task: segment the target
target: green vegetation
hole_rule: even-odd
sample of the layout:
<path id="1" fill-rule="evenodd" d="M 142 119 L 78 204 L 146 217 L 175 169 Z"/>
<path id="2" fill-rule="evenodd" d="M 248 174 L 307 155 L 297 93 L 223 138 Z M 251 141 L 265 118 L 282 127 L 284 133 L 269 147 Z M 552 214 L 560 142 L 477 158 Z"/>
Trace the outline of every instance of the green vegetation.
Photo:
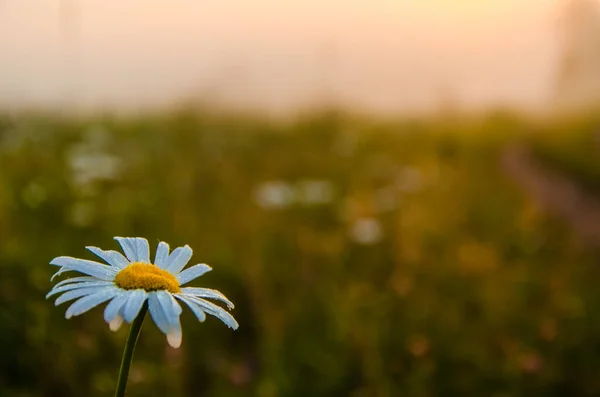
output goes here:
<path id="1" fill-rule="evenodd" d="M 570 117 L 553 124 L 539 127 L 538 133 L 529 137 L 531 145 L 538 158 L 549 167 L 558 171 L 571 178 L 594 193 L 600 195 L 600 118 L 596 115 L 574 118 Z"/>
<path id="2" fill-rule="evenodd" d="M 201 324 L 185 309 L 183 315 L 184 343 L 178 351 L 169 348 L 159 330 L 146 320 L 134 359 L 127 396 L 591 396 L 600 394 L 600 295 L 597 254 L 582 247 L 559 220 L 548 217 L 502 172 L 498 158 L 506 140 L 529 127 L 502 114 L 481 120 L 449 120 L 376 123 L 335 114 L 316 116 L 288 124 L 181 112 L 172 115 L 132 119 L 69 120 L 37 116 L 0 118 L 0 396 L 111 396 L 128 327 L 110 333 L 99 308 L 69 321 L 43 297 L 51 287 L 49 261 L 60 254 L 92 259 L 84 245 L 118 248 L 112 236 L 146 236 L 154 248 L 160 239 L 175 245 L 189 244 L 194 250 L 193 263 L 206 262 L 215 268 L 195 284 L 220 289 L 237 305 L 234 315 L 242 327 L 234 333 L 212 318 Z"/>

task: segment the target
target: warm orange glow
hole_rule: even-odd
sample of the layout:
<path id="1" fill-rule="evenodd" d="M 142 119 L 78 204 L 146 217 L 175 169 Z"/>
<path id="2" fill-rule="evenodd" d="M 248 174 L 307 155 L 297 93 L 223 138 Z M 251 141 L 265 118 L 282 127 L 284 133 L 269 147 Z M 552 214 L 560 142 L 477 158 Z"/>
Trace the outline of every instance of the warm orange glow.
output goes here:
<path id="1" fill-rule="evenodd" d="M 546 92 L 556 39 L 553 25 L 561 0 L 306 0 L 302 1 L 258 0 L 253 1 L 135 0 L 112 2 L 93 0 L 61 0 L 72 8 L 59 9 L 59 1 L 46 2 L 9 0 L 3 2 L 0 17 L 0 50 L 4 60 L 0 74 L 0 104 L 37 101 L 73 105 L 157 106 L 188 96 L 202 97 L 208 89 L 212 101 L 227 105 L 263 108 L 292 108 L 320 98 L 333 97 L 368 108 L 380 110 L 434 106 L 441 85 L 452 91 L 466 104 L 481 104 L 504 100 L 526 103 L 541 102 Z"/>

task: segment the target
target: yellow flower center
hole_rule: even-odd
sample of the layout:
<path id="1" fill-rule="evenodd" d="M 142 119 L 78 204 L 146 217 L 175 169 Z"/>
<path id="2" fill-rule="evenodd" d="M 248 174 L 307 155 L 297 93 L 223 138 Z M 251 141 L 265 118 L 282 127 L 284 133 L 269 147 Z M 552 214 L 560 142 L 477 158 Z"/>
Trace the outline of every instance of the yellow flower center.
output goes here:
<path id="1" fill-rule="evenodd" d="M 177 293 L 181 292 L 179 283 L 175 276 L 165 270 L 161 269 L 155 265 L 138 262 L 133 262 L 125 268 L 120 271 L 115 277 L 115 284 L 119 287 L 126 290 L 139 289 L 143 289 L 149 291 L 166 290 L 172 293 Z"/>

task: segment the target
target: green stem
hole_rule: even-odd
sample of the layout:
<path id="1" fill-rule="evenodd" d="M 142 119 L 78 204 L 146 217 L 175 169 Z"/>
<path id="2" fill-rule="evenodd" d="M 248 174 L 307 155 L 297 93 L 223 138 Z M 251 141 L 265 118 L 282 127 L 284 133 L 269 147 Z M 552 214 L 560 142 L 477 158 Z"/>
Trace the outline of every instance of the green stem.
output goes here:
<path id="1" fill-rule="evenodd" d="M 115 397 L 124 397 L 130 368 L 136 343 L 141 330 L 144 318 L 148 309 L 148 304 L 146 301 L 135 319 L 131 327 L 129 335 L 124 350 L 120 368 Z"/>

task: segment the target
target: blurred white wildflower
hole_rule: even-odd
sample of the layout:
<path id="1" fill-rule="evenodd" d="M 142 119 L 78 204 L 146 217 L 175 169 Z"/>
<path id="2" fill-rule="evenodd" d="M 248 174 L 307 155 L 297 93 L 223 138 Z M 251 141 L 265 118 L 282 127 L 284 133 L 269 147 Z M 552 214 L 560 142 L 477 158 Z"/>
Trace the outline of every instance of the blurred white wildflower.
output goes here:
<path id="1" fill-rule="evenodd" d="M 374 245 L 381 241 L 383 234 L 382 225 L 378 219 L 368 217 L 370 218 L 360 218 L 354 221 L 350 229 L 350 236 L 356 243 L 364 245 Z"/>
<path id="2" fill-rule="evenodd" d="M 77 151 L 72 151 L 70 158 L 70 163 L 73 174 L 74 183 L 81 185 L 87 184 L 102 179 L 113 179 L 117 172 L 120 162 L 115 156 L 98 153 L 84 153 Z"/>
<path id="3" fill-rule="evenodd" d="M 274 181 L 268 181 L 261 184 L 254 190 L 254 198 L 257 205 L 264 209 L 281 209 L 286 208 L 292 205 L 295 199 L 296 193 L 294 189 L 290 184 L 280 180 L 276 180 Z"/>
<path id="4" fill-rule="evenodd" d="M 280 180 L 267 181 L 260 184 L 255 188 L 254 195 L 255 202 L 263 209 L 284 209 L 296 204 L 298 205 L 313 206 L 325 205 L 334 201 L 335 195 L 335 191 L 333 183 L 329 180 L 309 179 L 298 181 L 294 184 Z"/>
<path id="5" fill-rule="evenodd" d="M 75 185 L 82 187 L 92 184 L 97 181 L 114 179 L 121 164 L 121 160 L 114 155 L 107 152 L 111 139 L 110 134 L 107 130 L 97 127 L 93 127 L 84 133 L 83 141 L 73 146 L 68 154 L 68 160 L 72 174 L 72 179 Z"/>

